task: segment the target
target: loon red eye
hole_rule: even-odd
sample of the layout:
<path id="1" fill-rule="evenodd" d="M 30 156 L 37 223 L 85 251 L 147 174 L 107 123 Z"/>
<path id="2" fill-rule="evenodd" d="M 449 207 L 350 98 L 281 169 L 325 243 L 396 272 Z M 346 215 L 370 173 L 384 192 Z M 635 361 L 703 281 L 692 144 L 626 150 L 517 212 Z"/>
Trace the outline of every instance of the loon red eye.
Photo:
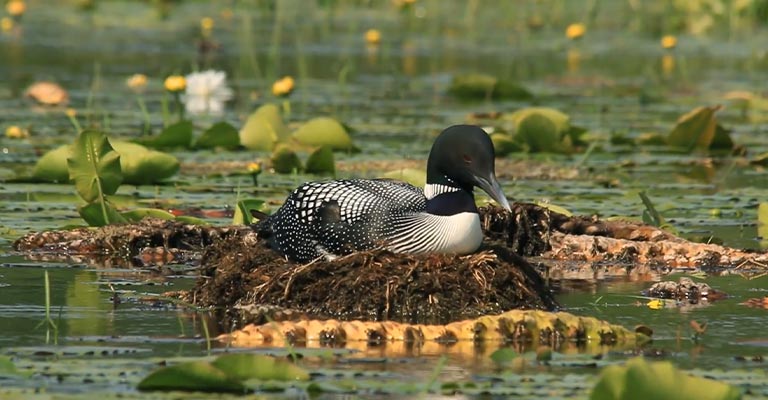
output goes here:
<path id="1" fill-rule="evenodd" d="M 472 163 L 472 158 L 469 156 L 465 154 L 463 156 L 464 163 L 468 165 Z"/>

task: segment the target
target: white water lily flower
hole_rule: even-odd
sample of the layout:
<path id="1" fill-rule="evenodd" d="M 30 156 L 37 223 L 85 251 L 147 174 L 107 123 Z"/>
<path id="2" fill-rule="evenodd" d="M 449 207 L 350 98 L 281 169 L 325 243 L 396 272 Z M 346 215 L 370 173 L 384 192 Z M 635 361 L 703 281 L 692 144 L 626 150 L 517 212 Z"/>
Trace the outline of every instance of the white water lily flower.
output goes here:
<path id="1" fill-rule="evenodd" d="M 211 114 L 218 115 L 223 113 L 225 102 L 233 98 L 233 91 L 226 84 L 226 73 L 222 71 L 207 70 L 207 71 L 192 73 L 186 76 L 186 90 L 183 99 L 187 113 L 192 114 Z"/>

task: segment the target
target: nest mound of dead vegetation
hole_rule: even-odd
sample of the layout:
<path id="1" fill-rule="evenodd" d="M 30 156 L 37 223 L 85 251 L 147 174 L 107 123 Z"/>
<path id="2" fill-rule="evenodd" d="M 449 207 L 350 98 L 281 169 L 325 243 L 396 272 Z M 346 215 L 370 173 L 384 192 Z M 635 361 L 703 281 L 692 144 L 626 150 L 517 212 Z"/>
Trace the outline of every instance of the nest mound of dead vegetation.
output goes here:
<path id="1" fill-rule="evenodd" d="M 299 310 L 314 317 L 347 320 L 392 321 L 439 324 L 522 308 L 552 310 L 557 304 L 545 283 L 530 264 L 504 247 L 493 245 L 476 254 L 465 256 L 443 255 L 406 255 L 377 250 L 356 253 L 330 261 L 317 261 L 302 265 L 290 263 L 261 243 L 245 248 L 241 239 L 231 238 L 222 241 L 207 249 L 202 260 L 202 277 L 187 298 L 199 305 L 212 306 L 220 310 L 229 310 L 234 306 L 256 305 Z"/>

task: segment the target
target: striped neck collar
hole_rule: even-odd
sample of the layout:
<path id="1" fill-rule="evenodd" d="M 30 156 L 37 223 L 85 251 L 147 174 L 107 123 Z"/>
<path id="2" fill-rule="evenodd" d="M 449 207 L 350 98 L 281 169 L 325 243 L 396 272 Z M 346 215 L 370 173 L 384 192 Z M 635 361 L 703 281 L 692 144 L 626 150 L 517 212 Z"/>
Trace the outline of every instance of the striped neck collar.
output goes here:
<path id="1" fill-rule="evenodd" d="M 460 188 L 455 186 L 440 184 L 427 183 L 424 188 L 424 194 L 427 200 L 431 200 L 437 196 L 446 193 L 450 193 L 463 190 Z"/>

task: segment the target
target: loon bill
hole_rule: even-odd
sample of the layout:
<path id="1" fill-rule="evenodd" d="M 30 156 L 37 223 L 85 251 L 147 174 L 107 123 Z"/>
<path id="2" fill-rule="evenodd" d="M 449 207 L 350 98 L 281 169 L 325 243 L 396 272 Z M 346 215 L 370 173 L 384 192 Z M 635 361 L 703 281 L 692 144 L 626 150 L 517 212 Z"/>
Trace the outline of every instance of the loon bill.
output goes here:
<path id="1" fill-rule="evenodd" d="M 466 254 L 476 251 L 482 243 L 483 234 L 473 192 L 474 187 L 479 187 L 503 207 L 510 211 L 510 206 L 495 175 L 495 154 L 493 145 L 487 133 L 477 126 L 455 125 L 444 130 L 436 139 L 429 153 L 426 184 L 423 190 L 403 182 L 385 179 L 354 179 L 308 182 L 295 189 L 279 210 L 255 226 L 261 237 L 269 238 L 271 246 L 293 261 L 306 262 L 321 257 L 332 258 L 356 251 L 382 247 L 401 253 L 421 253 L 432 252 Z"/>

